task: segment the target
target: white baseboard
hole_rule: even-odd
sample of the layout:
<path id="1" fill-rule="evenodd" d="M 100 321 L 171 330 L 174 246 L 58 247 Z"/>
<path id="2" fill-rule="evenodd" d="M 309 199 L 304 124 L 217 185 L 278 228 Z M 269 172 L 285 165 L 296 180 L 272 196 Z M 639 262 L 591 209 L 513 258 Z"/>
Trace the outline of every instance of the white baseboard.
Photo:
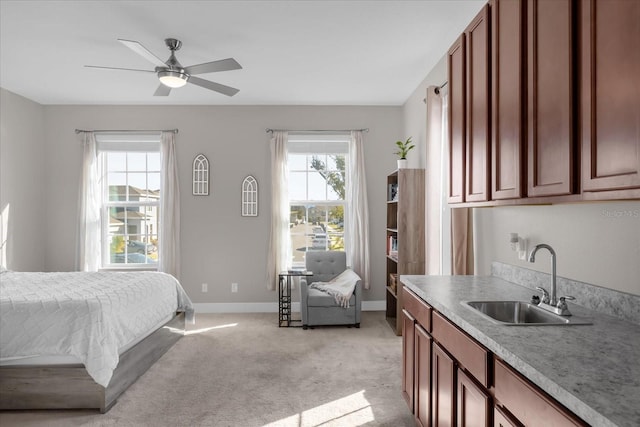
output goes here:
<path id="1" fill-rule="evenodd" d="M 196 313 L 276 313 L 278 312 L 278 305 L 276 301 L 271 303 L 194 303 L 194 306 Z M 386 308 L 386 303 L 383 299 L 379 301 L 362 301 L 362 311 L 384 311 Z M 292 312 L 300 312 L 300 302 L 292 302 Z"/>

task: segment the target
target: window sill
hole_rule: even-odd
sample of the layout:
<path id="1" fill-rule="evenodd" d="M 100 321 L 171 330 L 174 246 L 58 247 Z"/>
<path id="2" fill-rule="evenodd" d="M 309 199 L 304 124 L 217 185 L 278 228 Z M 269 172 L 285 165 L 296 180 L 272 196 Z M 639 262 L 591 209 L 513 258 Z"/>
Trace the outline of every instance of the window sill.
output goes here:
<path id="1" fill-rule="evenodd" d="M 127 266 L 118 267 L 114 266 L 106 266 L 108 267 L 103 267 L 97 270 L 103 272 L 101 271 L 118 272 L 116 271 L 124 272 L 147 271 L 158 271 L 158 270 L 157 266 L 152 267 L 132 266 L 131 267 Z"/>

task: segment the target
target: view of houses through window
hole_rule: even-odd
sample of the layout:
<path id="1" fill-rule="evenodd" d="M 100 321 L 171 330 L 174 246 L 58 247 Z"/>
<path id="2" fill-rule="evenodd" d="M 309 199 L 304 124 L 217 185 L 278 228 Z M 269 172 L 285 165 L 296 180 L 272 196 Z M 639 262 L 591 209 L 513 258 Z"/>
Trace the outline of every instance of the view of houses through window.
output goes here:
<path id="1" fill-rule="evenodd" d="M 343 148 L 333 151 L 331 145 L 321 145 L 310 152 L 305 153 L 298 149 L 290 149 L 288 155 L 290 218 L 290 234 L 293 259 L 292 263 L 293 267 L 304 267 L 306 252 L 321 250 L 345 250 L 344 234 L 346 175 L 346 142 L 342 142 Z M 318 149 L 324 146 L 325 153 Z"/>
<path id="2" fill-rule="evenodd" d="M 103 153 L 104 186 L 103 197 L 103 241 L 105 245 L 103 252 L 103 266 L 131 264 L 138 266 L 151 264 L 155 265 L 158 261 L 158 234 L 160 191 L 160 152 L 124 152 L 110 151 Z"/>

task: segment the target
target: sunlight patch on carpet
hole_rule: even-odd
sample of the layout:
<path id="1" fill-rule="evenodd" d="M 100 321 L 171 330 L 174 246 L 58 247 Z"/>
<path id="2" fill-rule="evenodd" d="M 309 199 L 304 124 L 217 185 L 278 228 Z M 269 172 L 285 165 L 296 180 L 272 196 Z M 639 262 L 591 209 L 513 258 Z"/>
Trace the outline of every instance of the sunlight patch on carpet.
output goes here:
<path id="1" fill-rule="evenodd" d="M 347 396 L 312 408 L 297 414 L 284 418 L 263 426 L 264 427 L 316 427 L 343 426 L 347 425 L 357 427 L 375 421 L 375 418 L 370 404 L 364 396 L 365 390 Z"/>

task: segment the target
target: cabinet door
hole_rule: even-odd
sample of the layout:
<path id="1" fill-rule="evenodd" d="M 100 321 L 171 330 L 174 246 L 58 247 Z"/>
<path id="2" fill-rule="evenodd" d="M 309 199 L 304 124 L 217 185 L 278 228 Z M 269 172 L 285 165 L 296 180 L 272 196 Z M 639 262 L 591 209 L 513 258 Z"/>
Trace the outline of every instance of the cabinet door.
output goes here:
<path id="1" fill-rule="evenodd" d="M 462 34 L 450 48 L 447 55 L 448 67 L 448 80 L 449 84 L 448 107 L 449 157 L 449 170 L 448 203 L 454 203 L 465 202 L 464 182 L 465 178 L 465 151 L 466 129 L 466 70 L 465 34 Z"/>
<path id="2" fill-rule="evenodd" d="M 530 0 L 528 4 L 528 179 L 528 196 L 566 195 L 575 192 L 574 166 L 575 146 L 573 127 L 573 48 L 572 0 Z"/>
<path id="3" fill-rule="evenodd" d="M 494 424 L 493 422 L 494 427 L 520 427 L 521 425 L 516 421 L 512 419 L 512 417 L 503 412 L 497 405 L 494 408 Z"/>
<path id="4" fill-rule="evenodd" d="M 522 0 L 491 0 L 492 65 L 491 72 L 492 77 L 491 178 L 491 200 L 523 198 L 526 179 L 525 164 L 526 136 L 524 132 L 526 73 L 523 68 L 525 33 L 524 35 L 525 21 L 524 4 Z"/>
<path id="5" fill-rule="evenodd" d="M 625 0 L 583 0 L 580 4 L 581 36 L 581 85 L 582 179 L 584 191 L 614 190 L 640 188 L 640 47 L 640 2 Z"/>
<path id="6" fill-rule="evenodd" d="M 466 136 L 466 187 L 465 201 L 469 202 L 489 200 L 490 144 L 490 94 L 489 90 L 490 76 L 490 39 L 489 6 L 486 5 L 465 30 L 466 40 L 467 61 L 466 74 L 467 83 L 466 92 L 466 121 L 467 125 Z"/>
<path id="7" fill-rule="evenodd" d="M 462 370 L 458 369 L 457 382 L 457 427 L 490 427 L 490 408 L 491 398 L 469 377 Z"/>
<path id="8" fill-rule="evenodd" d="M 433 426 L 455 426 L 456 402 L 456 397 L 455 388 L 456 384 L 455 377 L 455 366 L 454 361 L 437 343 L 433 343 L 432 348 L 432 412 L 433 410 L 432 423 Z"/>
<path id="9" fill-rule="evenodd" d="M 403 330 L 402 328 L 403 344 L 402 392 L 402 395 L 412 412 L 414 411 L 414 376 L 415 328 L 415 320 L 412 315 L 403 308 L 402 313 Z"/>
<path id="10" fill-rule="evenodd" d="M 414 411 L 416 424 L 423 427 L 430 426 L 431 410 L 431 351 L 432 339 L 426 331 L 418 324 L 415 325 L 415 362 L 414 377 L 415 381 L 414 396 Z"/>

